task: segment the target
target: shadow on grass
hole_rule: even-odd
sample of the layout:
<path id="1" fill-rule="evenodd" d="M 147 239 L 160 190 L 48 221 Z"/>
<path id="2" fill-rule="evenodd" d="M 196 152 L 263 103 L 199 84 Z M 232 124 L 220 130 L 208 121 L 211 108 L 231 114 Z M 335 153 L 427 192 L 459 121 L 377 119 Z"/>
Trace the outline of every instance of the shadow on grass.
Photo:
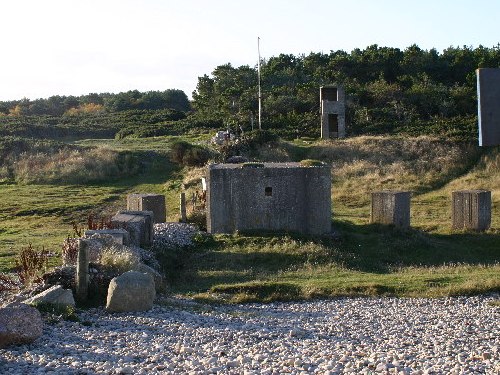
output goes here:
<path id="1" fill-rule="evenodd" d="M 357 225 L 347 222 L 334 222 L 338 236 L 318 237 L 305 237 L 292 234 L 238 235 L 215 236 L 212 244 L 199 247 L 193 251 L 183 254 L 177 268 L 168 272 L 174 275 L 171 281 L 173 289 L 180 292 L 200 292 L 210 290 L 222 293 L 245 294 L 252 300 L 272 300 L 270 290 L 275 290 L 275 296 L 291 299 L 300 294 L 298 290 L 293 291 L 287 290 L 295 285 L 278 282 L 279 275 L 290 271 L 299 270 L 300 279 L 308 276 L 300 270 L 310 270 L 317 275 L 320 269 L 330 270 L 337 269 L 347 272 L 354 271 L 376 274 L 389 274 L 404 268 L 437 267 L 445 265 L 494 265 L 500 262 L 500 235 L 491 233 L 459 233 L 447 235 L 428 234 L 414 229 L 400 230 L 385 225 Z M 395 293 L 388 285 L 372 285 L 354 286 L 348 293 L 356 295 L 360 294 L 377 295 Z M 438 275 L 429 278 L 427 287 L 431 288 L 446 285 L 451 281 Z"/>
<path id="2" fill-rule="evenodd" d="M 357 225 L 347 222 L 335 222 L 335 226 L 342 236 L 342 242 L 340 246 L 343 251 L 351 254 L 345 265 L 349 268 L 362 271 L 387 273 L 397 267 L 425 267 L 440 266 L 447 264 L 490 265 L 497 264 L 500 260 L 500 235 L 492 233 L 455 233 L 446 235 L 425 233 L 415 229 L 399 230 L 395 227 L 376 224 L 362 225 Z"/>
<path id="3" fill-rule="evenodd" d="M 180 178 L 178 175 L 181 169 L 178 165 L 172 162 L 166 154 L 160 153 L 153 151 L 133 151 L 134 155 L 140 160 L 140 165 L 139 172 L 131 177 L 118 180 L 109 185 L 119 188 L 121 187 L 126 189 L 133 185 L 144 184 L 162 184 L 169 180 Z"/>

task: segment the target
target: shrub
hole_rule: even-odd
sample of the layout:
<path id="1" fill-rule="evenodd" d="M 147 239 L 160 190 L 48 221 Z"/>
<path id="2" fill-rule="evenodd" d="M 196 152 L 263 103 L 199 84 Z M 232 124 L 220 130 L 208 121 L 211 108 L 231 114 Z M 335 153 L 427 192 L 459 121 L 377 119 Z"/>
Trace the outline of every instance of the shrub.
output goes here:
<path id="1" fill-rule="evenodd" d="M 47 303 L 36 303 L 32 305 L 41 312 L 40 313 L 44 314 L 46 320 L 50 323 L 56 323 L 62 319 L 68 321 L 79 322 L 80 320 L 76 313 L 75 307 L 63 305 Z"/>
<path id="2" fill-rule="evenodd" d="M 279 137 L 270 131 L 264 130 L 255 130 L 247 133 L 233 141 L 226 142 L 223 144 L 217 147 L 217 149 L 220 154 L 221 161 L 224 162 L 229 158 L 234 156 L 249 155 L 257 152 L 259 148 L 265 145 L 271 145 L 275 144 L 279 141 Z"/>
<path id="3" fill-rule="evenodd" d="M 41 251 L 34 249 L 30 243 L 28 246 L 21 249 L 15 261 L 15 270 L 22 284 L 29 287 L 33 282 L 38 281 L 41 275 L 46 269 L 48 265 L 48 260 L 50 253 L 42 247 Z"/>
<path id="4" fill-rule="evenodd" d="M 99 263 L 104 266 L 108 267 L 112 269 L 118 273 L 123 273 L 133 269 L 140 263 L 140 259 L 135 253 L 128 249 L 124 247 L 120 248 L 112 246 L 113 247 L 109 247 L 103 248 L 100 257 Z"/>
<path id="5" fill-rule="evenodd" d="M 170 155 L 171 160 L 176 163 L 187 166 L 202 166 L 206 164 L 210 158 L 210 152 L 205 148 L 201 146 L 197 145 L 193 145 L 187 142 L 183 141 L 178 141 L 173 144 L 171 148 Z"/>
<path id="6" fill-rule="evenodd" d="M 72 238 L 68 237 L 63 241 L 62 248 L 62 258 L 63 266 L 75 265 L 77 261 L 79 247 L 78 244 L 78 238 Z"/>
<path id="7" fill-rule="evenodd" d="M 194 209 L 189 212 L 187 216 L 187 222 L 193 224 L 198 227 L 199 231 L 200 230 L 206 231 L 206 210 L 204 209 Z"/>

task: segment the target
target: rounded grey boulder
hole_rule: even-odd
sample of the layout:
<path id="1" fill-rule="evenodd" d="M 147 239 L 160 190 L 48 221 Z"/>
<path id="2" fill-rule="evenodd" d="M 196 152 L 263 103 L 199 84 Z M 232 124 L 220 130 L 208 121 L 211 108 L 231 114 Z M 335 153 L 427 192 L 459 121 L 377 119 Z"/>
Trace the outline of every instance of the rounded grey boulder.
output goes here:
<path id="1" fill-rule="evenodd" d="M 156 295 L 155 288 L 155 283 L 152 275 L 142 273 L 135 271 L 128 271 L 121 275 L 112 279 L 109 285 L 107 299 L 106 310 L 112 312 L 125 312 L 150 310 L 152 308 L 154 299 Z"/>
<path id="2" fill-rule="evenodd" d="M 32 297 L 25 301 L 26 304 L 30 304 L 45 303 L 54 305 L 69 306 L 75 306 L 75 301 L 71 289 L 63 289 L 63 287 L 59 285 L 56 285 Z"/>
<path id="3" fill-rule="evenodd" d="M 43 334 L 43 323 L 40 312 L 35 308 L 22 303 L 0 309 L 0 348 L 4 348 L 11 345 L 18 345 L 31 343 Z"/>

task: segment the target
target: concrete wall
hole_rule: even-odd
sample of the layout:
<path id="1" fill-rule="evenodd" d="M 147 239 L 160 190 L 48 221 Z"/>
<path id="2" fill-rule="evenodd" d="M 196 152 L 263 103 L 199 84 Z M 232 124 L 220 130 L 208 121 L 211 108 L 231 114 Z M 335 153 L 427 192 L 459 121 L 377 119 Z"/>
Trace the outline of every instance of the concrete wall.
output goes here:
<path id="1" fill-rule="evenodd" d="M 345 93 L 343 87 L 334 85 L 328 85 L 320 87 L 320 99 L 321 121 L 321 139 L 338 138 L 345 138 Z M 332 130 L 330 127 L 329 118 L 329 114 L 337 115 L 338 121 L 338 134 L 332 134 Z M 324 97 L 324 90 L 328 90 L 330 88 L 335 88 L 337 91 L 337 100 L 329 100 Z"/>
<path id="2" fill-rule="evenodd" d="M 496 68 L 484 68 L 476 70 L 477 76 L 478 110 L 479 132 L 479 146 L 491 146 L 500 145 L 500 69 Z"/>
<path id="3" fill-rule="evenodd" d="M 308 234 L 325 234 L 331 232 L 331 174 L 330 167 L 326 166 L 303 167 L 298 163 L 265 163 L 263 167 L 247 167 L 243 164 L 214 164 L 208 167 L 207 180 L 207 230 L 211 233 L 231 233 L 237 231 L 290 231 Z"/>

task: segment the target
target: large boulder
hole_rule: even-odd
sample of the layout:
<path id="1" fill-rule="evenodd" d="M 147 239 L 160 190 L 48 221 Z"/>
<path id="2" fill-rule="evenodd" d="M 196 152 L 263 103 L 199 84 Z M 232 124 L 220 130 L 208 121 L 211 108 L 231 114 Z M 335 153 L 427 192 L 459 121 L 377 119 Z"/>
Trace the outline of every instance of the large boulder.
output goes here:
<path id="1" fill-rule="evenodd" d="M 75 301 L 73 295 L 72 290 L 68 289 L 63 289 L 63 287 L 59 285 L 56 285 L 32 297 L 25 301 L 26 304 L 49 304 L 63 306 L 75 306 Z"/>
<path id="2" fill-rule="evenodd" d="M 36 308 L 23 304 L 18 304 L 0 309 L 0 348 L 4 348 L 13 345 L 27 344 L 31 343 L 41 336 L 43 332 L 43 323 L 40 312 Z"/>
<path id="3" fill-rule="evenodd" d="M 154 299 L 156 295 L 154 279 L 152 275 L 134 271 L 128 271 L 121 275 L 112 279 L 109 285 L 107 299 L 106 310 L 112 312 L 119 312 L 142 311 L 148 310 L 152 308 Z"/>
<path id="4" fill-rule="evenodd" d="M 162 292 L 166 291 L 166 283 L 165 279 L 159 272 L 154 269 L 143 263 L 139 263 L 134 266 L 133 271 L 141 272 L 142 273 L 151 275 L 153 277 L 155 285 L 155 288 L 157 292 Z"/>

